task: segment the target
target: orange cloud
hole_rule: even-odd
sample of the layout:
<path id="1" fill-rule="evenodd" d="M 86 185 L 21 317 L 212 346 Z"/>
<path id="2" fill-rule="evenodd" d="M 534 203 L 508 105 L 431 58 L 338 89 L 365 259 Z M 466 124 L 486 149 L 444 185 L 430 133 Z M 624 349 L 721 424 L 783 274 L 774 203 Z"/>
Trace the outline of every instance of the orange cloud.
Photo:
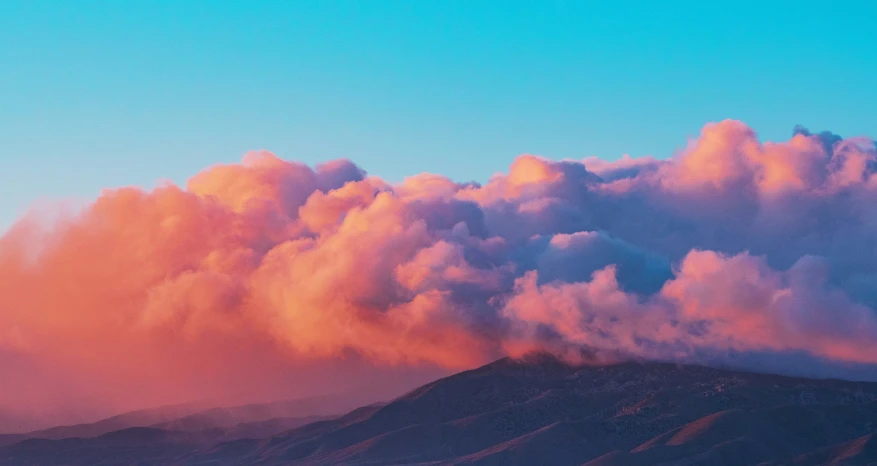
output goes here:
<path id="1" fill-rule="evenodd" d="M 499 356 L 539 348 L 571 356 L 585 351 L 611 356 L 711 362 L 742 354 L 739 365 L 775 364 L 767 369 L 790 371 L 818 368 L 860 378 L 877 364 L 877 247 L 874 243 L 877 157 L 872 141 L 798 132 L 789 142 L 761 143 L 752 129 L 737 121 L 706 125 L 700 137 L 674 159 L 564 162 L 524 155 L 484 185 L 456 183 L 439 175 L 420 174 L 395 186 L 366 174 L 350 161 L 339 160 L 313 168 L 265 153 L 248 154 L 241 163 L 211 167 L 193 177 L 184 188 L 168 184 L 149 191 L 136 188 L 109 189 L 83 210 L 46 221 L 36 214 L 26 217 L 0 238 L 0 367 L 20 380 L 19 388 L 0 391 L 0 403 L 62 408 L 67 398 L 107 411 L 202 398 L 244 401 L 316 392 L 341 380 L 351 384 L 373 375 L 440 367 L 449 370 L 467 368 Z"/>

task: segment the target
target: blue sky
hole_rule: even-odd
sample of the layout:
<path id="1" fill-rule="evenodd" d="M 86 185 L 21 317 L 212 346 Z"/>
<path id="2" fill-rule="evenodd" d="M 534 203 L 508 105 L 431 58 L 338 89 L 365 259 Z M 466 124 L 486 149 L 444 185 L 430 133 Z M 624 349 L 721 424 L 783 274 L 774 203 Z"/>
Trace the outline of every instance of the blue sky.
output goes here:
<path id="1" fill-rule="evenodd" d="M 522 152 L 557 158 L 671 155 L 706 122 L 736 117 L 755 127 L 763 139 L 787 139 L 796 123 L 845 135 L 877 136 L 877 33 L 874 2 L 748 2 L 357 1 L 27 1 L 5 0 L 0 3 L 0 228 L 9 225 L 33 200 L 95 197 L 102 187 L 129 185 L 151 186 L 164 177 L 180 183 L 208 164 L 237 161 L 247 149 L 268 149 L 282 157 L 313 163 L 340 157 L 351 158 L 370 173 L 395 181 L 426 170 L 461 180 L 484 181 Z"/>

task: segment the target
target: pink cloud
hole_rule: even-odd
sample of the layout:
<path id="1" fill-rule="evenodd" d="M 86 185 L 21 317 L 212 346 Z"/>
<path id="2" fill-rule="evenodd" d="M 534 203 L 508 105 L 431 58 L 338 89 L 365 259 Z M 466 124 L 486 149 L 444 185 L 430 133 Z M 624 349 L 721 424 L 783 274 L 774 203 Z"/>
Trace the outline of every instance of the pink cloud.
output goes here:
<path id="1" fill-rule="evenodd" d="M 359 381 L 378 366 L 401 372 L 427 367 L 456 370 L 536 347 L 569 355 L 589 351 L 609 356 L 711 362 L 742 354 L 739 365 L 794 372 L 801 357 L 835 375 L 873 378 L 877 357 L 877 274 L 875 149 L 872 141 L 798 132 L 788 142 L 764 143 L 742 122 L 726 121 L 705 126 L 700 137 L 674 158 L 562 161 L 522 155 L 483 186 L 457 183 L 439 175 L 419 174 L 395 186 L 366 174 L 350 161 L 339 160 L 313 168 L 265 153 L 248 154 L 241 163 L 211 167 L 193 177 L 184 189 L 170 184 L 148 191 L 135 188 L 108 190 L 86 208 L 46 222 L 37 214 L 24 218 L 0 239 L 0 362 L 22 380 L 21 387 L 60 387 L 55 391 L 31 389 L 0 392 L 0 405 L 57 406 L 66 395 L 86 398 L 106 411 L 182 401 L 201 396 L 241 401 L 321 390 L 327 380 Z"/>

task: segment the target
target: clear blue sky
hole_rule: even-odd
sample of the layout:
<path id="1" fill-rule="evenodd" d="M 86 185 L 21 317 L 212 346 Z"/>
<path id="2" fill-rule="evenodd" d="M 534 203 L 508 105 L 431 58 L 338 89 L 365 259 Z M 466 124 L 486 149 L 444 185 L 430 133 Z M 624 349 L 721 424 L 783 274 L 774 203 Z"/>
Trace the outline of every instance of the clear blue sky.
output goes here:
<path id="1" fill-rule="evenodd" d="M 128 185 L 152 186 L 163 177 L 182 182 L 207 164 L 237 160 L 248 149 L 268 149 L 283 157 L 313 163 L 339 157 L 351 158 L 371 173 L 394 181 L 426 170 L 458 179 L 483 181 L 524 151 L 557 158 L 597 155 L 611 160 L 622 155 L 668 157 L 707 121 L 736 117 L 752 125 L 765 140 L 787 138 L 795 124 L 850 135 L 877 136 L 877 2 L 639 2 L 434 0 L 282 1 L 78 1 L 1 0 L 0 11 L 0 229 L 8 225 L 32 200 L 42 197 L 94 197 L 101 187 Z"/>

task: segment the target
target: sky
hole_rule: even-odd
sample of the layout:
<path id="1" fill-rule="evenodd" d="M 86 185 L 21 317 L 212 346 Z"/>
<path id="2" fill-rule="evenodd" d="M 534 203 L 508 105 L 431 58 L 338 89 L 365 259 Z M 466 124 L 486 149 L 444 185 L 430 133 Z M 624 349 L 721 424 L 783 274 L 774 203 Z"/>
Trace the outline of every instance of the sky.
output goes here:
<path id="1" fill-rule="evenodd" d="M 764 140 L 786 139 L 796 124 L 849 136 L 873 136 L 877 123 L 877 60 L 872 59 L 877 32 L 869 20 L 877 11 L 873 2 L 732 2 L 646 2 L 474 1 L 310 1 L 280 2 L 186 1 L 8 1 L 0 2 L 0 90 L 0 228 L 6 228 L 32 204 L 47 199 L 94 199 L 102 188 L 129 185 L 151 187 L 164 178 L 180 184 L 209 164 L 238 161 L 249 150 L 268 149 L 283 158 L 312 163 L 350 157 L 368 172 L 394 182 L 423 171 L 483 182 L 522 152 L 558 159 L 597 156 L 611 161 L 625 154 L 668 158 L 684 147 L 706 122 L 733 118 L 747 122 Z"/>

